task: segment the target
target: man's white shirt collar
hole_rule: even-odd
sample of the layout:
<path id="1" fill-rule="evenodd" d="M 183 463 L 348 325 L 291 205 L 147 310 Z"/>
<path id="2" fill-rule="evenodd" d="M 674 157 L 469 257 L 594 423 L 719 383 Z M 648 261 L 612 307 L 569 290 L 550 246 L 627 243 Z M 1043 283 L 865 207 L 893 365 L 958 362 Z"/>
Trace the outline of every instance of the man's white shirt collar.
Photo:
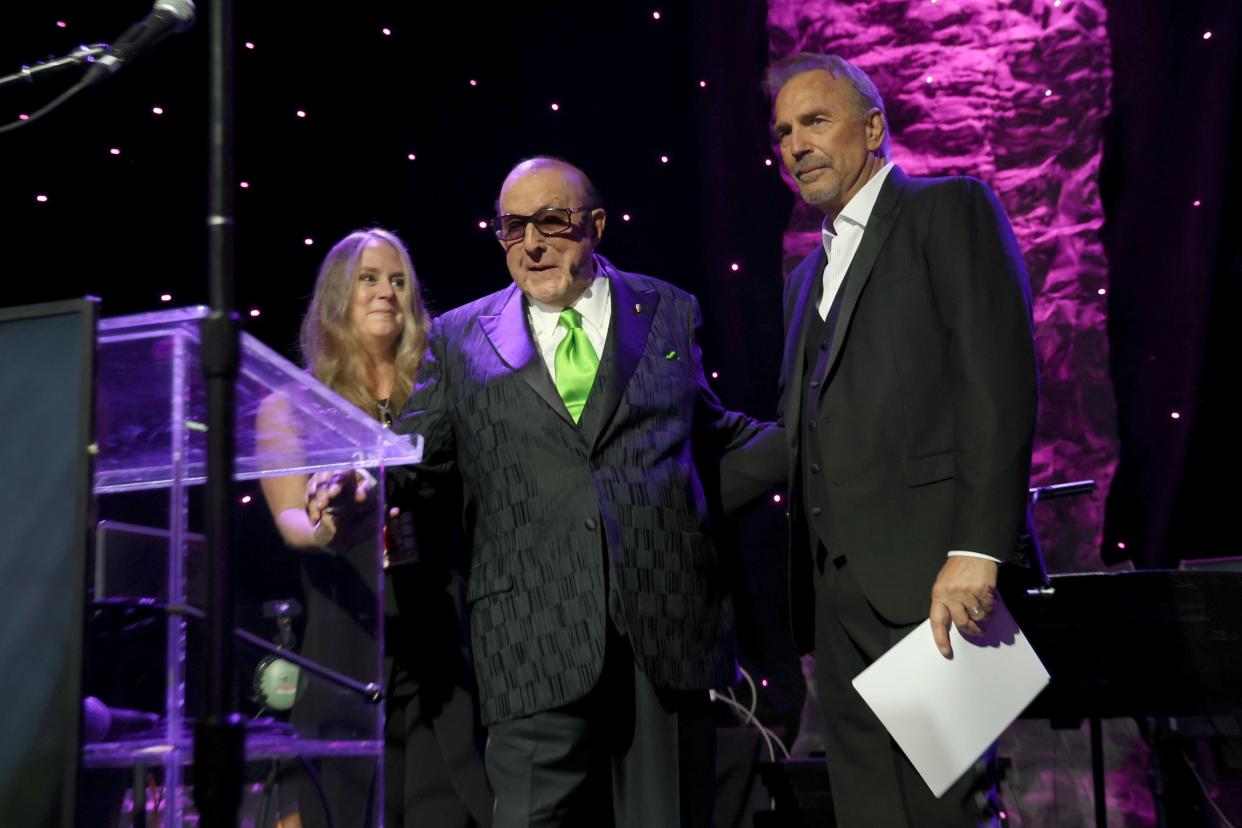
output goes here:
<path id="1" fill-rule="evenodd" d="M 605 331 L 610 299 L 608 281 L 597 260 L 596 265 L 596 275 L 581 296 L 570 305 L 582 315 L 584 325 L 588 324 L 598 331 Z M 528 296 L 529 317 L 536 336 L 542 338 L 554 335 L 562 308 L 549 305 Z"/>
<path id="2" fill-rule="evenodd" d="M 826 215 L 821 230 L 822 239 L 826 252 L 830 253 L 832 241 L 844 228 L 844 222 L 854 225 L 859 229 L 865 229 L 883 184 L 894 165 L 893 161 L 889 161 L 850 199 L 833 221 Z"/>

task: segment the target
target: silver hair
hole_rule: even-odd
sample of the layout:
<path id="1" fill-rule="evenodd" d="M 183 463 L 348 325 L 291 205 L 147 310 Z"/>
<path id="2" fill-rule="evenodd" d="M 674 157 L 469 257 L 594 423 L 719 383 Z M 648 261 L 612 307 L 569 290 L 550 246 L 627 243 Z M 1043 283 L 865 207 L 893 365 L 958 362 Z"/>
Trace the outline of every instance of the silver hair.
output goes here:
<path id="1" fill-rule="evenodd" d="M 834 78 L 844 78 L 850 85 L 859 116 L 865 118 L 872 109 L 878 110 L 884 122 L 884 137 L 879 150 L 885 158 L 891 158 L 889 142 L 889 123 L 882 97 L 874 83 L 864 71 L 840 56 L 801 52 L 785 57 L 768 67 L 763 86 L 773 100 L 785 85 L 796 76 L 807 72 L 819 70 L 825 71 Z"/>

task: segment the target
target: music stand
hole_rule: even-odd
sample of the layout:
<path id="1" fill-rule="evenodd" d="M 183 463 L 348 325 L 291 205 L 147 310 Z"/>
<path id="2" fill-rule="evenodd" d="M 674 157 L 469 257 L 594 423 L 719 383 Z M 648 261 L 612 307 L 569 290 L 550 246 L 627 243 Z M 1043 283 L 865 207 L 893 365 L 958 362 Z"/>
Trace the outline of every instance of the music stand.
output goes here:
<path id="1" fill-rule="evenodd" d="M 1090 727 L 1096 825 L 1106 826 L 1100 719 L 1118 717 L 1236 717 L 1242 714 L 1242 612 L 1242 573 L 1169 571 L 1099 572 L 1048 576 L 1036 546 L 1032 559 L 1040 578 L 1037 585 L 1009 583 L 1001 585 L 1002 597 L 1051 675 L 1050 684 L 1021 715 L 1025 718 L 1049 718 L 1055 726 L 1088 719 Z"/>

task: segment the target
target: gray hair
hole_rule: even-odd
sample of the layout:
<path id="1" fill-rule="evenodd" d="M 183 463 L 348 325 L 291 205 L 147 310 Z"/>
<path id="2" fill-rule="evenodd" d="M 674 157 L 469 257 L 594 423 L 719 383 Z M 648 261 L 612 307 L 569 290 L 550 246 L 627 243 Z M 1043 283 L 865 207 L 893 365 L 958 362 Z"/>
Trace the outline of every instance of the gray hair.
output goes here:
<path id="1" fill-rule="evenodd" d="M 764 88 L 773 100 L 787 83 L 796 76 L 812 71 L 821 70 L 836 78 L 844 78 L 850 85 L 857 111 L 860 117 L 865 118 L 872 109 L 878 110 L 884 122 L 884 137 L 879 150 L 886 159 L 891 157 L 889 143 L 889 123 L 882 97 L 874 83 L 864 71 L 841 56 L 804 52 L 787 56 L 769 66 L 765 77 Z"/>

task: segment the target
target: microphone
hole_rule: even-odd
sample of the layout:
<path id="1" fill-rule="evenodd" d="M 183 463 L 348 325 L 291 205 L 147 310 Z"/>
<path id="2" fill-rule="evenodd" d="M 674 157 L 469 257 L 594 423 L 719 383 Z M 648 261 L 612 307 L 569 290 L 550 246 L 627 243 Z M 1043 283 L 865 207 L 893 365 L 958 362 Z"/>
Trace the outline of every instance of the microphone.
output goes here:
<path id="1" fill-rule="evenodd" d="M 82 85 L 92 85 L 113 74 L 135 56 L 159 42 L 169 35 L 188 30 L 196 20 L 196 10 L 192 0 L 156 0 L 152 10 L 143 20 L 130 27 L 111 46 L 107 54 L 97 59 L 83 78 Z"/>
<path id="2" fill-rule="evenodd" d="M 83 698 L 82 734 L 84 743 L 92 743 L 118 740 L 127 736 L 144 735 L 154 731 L 159 727 L 160 721 L 159 715 L 147 712 L 110 707 L 96 697 L 87 696 Z"/>

